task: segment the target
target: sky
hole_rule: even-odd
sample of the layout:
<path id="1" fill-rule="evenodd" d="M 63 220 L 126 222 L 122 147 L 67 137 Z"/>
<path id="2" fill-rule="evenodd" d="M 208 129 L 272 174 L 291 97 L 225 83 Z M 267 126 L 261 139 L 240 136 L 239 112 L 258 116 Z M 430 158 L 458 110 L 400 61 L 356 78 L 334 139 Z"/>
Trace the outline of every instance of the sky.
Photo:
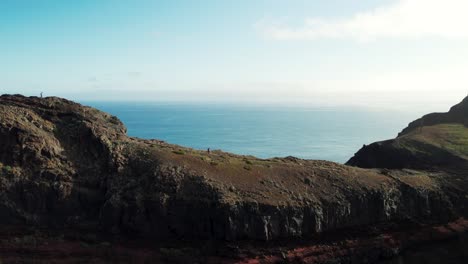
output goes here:
<path id="1" fill-rule="evenodd" d="M 468 18 L 465 14 L 468 9 L 468 1 L 464 0 L 282 0 L 159 0 L 86 0 L 74 1 L 52 0 L 0 0 L 0 93 L 18 93 L 30 95 L 62 96 L 73 100 L 186 101 L 241 102 L 380 107 L 431 107 L 441 111 L 459 101 L 468 94 Z"/>

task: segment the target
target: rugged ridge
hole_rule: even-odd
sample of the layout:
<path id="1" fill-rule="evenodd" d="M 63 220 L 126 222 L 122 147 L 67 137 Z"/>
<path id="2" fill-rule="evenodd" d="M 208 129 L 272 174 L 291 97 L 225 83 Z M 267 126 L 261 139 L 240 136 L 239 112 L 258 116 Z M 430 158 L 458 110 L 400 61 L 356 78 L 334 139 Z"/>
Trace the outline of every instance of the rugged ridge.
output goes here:
<path id="1" fill-rule="evenodd" d="M 446 113 L 434 113 L 426 115 L 412 122 L 398 134 L 397 138 L 389 140 L 378 142 L 365 146 L 356 153 L 346 164 L 364 168 L 380 168 L 401 169 L 405 168 L 435 170 L 440 170 L 464 174 L 468 165 L 468 96 L 460 103 L 454 106 Z"/>
<path id="2" fill-rule="evenodd" d="M 363 163 L 373 155 L 390 162 L 396 156 L 417 163 L 423 159 L 405 151 L 370 146 L 360 151 L 350 164 L 359 166 L 376 165 L 382 169 L 364 169 L 323 161 L 303 160 L 292 157 L 265 159 L 235 155 L 219 151 L 208 152 L 181 147 L 157 140 L 144 140 L 127 136 L 125 126 L 115 117 L 95 109 L 55 97 L 42 98 L 3 94 L 0 98 L 0 224 L 7 225 L 75 229 L 164 240 L 181 238 L 188 239 L 240 240 L 249 239 L 266 241 L 284 238 L 307 238 L 323 232 L 370 225 L 406 221 L 421 223 L 443 223 L 466 215 L 467 191 L 465 174 L 424 163 L 420 166 L 407 166 L 418 170 L 389 170 L 384 168 L 403 168 L 400 163 L 394 166 L 379 166 L 379 162 Z M 436 154 L 444 165 L 447 158 L 457 157 L 462 165 L 465 159 L 449 151 Z M 466 117 L 464 104 L 453 108 L 458 122 Z M 449 118 L 438 118 L 431 119 L 454 121 Z M 361 157 L 361 153 L 368 153 L 368 157 Z"/>
<path id="3" fill-rule="evenodd" d="M 432 113 L 424 116 L 412 122 L 404 129 L 402 131 L 398 136 L 402 136 L 417 128 L 427 126 L 431 126 L 439 124 L 450 123 L 457 123 L 462 124 L 467 127 L 468 123 L 468 96 L 464 100 L 458 104 L 454 106 L 446 113 Z"/>

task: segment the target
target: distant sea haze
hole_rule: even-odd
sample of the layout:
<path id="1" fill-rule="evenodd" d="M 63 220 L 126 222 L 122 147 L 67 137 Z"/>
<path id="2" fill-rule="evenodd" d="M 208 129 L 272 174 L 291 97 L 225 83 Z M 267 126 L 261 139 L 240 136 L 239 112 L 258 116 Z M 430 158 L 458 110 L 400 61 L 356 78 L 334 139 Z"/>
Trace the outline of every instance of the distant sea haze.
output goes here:
<path id="1" fill-rule="evenodd" d="M 147 139 L 160 139 L 167 142 L 197 149 L 217 149 L 243 155 L 251 155 L 263 158 L 291 156 L 307 159 L 315 159 L 326 160 L 344 163 L 359 149 L 365 144 L 395 137 L 410 121 L 420 116 L 413 112 L 399 112 L 358 108 L 285 107 L 241 105 L 231 104 L 225 105 L 194 103 L 104 102 L 81 102 L 87 105 L 92 106 L 116 116 L 127 126 L 129 135 Z"/>

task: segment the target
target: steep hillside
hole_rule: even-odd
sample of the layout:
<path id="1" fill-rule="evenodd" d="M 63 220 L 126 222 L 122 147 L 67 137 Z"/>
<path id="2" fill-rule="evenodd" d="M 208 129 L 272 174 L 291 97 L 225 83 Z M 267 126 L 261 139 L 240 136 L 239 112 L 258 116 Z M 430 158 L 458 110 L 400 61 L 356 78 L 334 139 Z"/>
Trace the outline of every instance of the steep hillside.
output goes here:
<path id="1" fill-rule="evenodd" d="M 467 214 L 468 195 L 467 180 L 463 173 L 436 169 L 440 166 L 465 164 L 467 152 L 463 145 L 467 140 L 466 128 L 459 124 L 435 124 L 406 132 L 396 140 L 373 144 L 363 149 L 350 161 L 350 165 L 384 168 L 421 168 L 417 170 L 364 169 L 323 161 L 303 160 L 292 157 L 264 159 L 215 151 L 207 152 L 170 144 L 157 140 L 144 140 L 127 136 L 125 126 L 115 117 L 95 109 L 55 97 L 42 98 L 3 94 L 0 98 L 0 220 L 1 226 L 30 227 L 49 230 L 78 230 L 83 233 L 116 235 L 161 242 L 176 239 L 228 241 L 251 240 L 265 241 L 298 238 L 311 238 L 321 233 L 384 224 L 394 224 L 407 221 L 420 224 L 445 223 Z"/>
<path id="2" fill-rule="evenodd" d="M 403 129 L 399 136 L 406 134 L 420 127 L 437 125 L 438 124 L 451 124 L 449 123 L 461 124 L 465 126 L 468 125 L 468 96 L 464 100 L 458 104 L 454 106 L 446 113 L 433 113 L 426 115 L 421 118 L 414 121 L 409 124 L 407 128 Z"/>
<path id="3" fill-rule="evenodd" d="M 436 113 L 427 115 L 415 121 L 410 123 L 408 127 L 403 130 L 396 139 L 379 142 L 364 147 L 356 153 L 354 157 L 349 160 L 346 164 L 366 168 L 387 168 L 400 169 L 405 168 L 439 170 L 464 172 L 464 168 L 468 167 L 468 128 L 466 127 L 468 118 L 468 96 L 459 104 L 451 108 L 449 112 L 445 113 Z"/>

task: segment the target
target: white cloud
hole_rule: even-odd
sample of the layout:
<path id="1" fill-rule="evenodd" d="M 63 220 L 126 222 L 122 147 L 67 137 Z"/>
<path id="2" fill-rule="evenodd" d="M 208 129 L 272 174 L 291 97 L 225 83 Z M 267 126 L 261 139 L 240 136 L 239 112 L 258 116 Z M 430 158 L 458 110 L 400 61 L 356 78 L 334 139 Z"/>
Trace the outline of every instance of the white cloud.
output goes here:
<path id="1" fill-rule="evenodd" d="M 468 37 L 468 0 L 400 0 L 394 4 L 358 13 L 348 18 L 340 19 L 328 19 L 315 17 L 305 19 L 304 25 L 297 27 L 272 23 L 261 22 L 256 25 L 266 36 L 276 39 L 283 39 L 287 40 L 291 39 L 304 40 L 323 38 L 339 39 L 337 38 L 349 38 L 361 41 L 366 41 L 384 38 L 412 38 L 431 37 L 454 38 L 464 38 Z"/>

